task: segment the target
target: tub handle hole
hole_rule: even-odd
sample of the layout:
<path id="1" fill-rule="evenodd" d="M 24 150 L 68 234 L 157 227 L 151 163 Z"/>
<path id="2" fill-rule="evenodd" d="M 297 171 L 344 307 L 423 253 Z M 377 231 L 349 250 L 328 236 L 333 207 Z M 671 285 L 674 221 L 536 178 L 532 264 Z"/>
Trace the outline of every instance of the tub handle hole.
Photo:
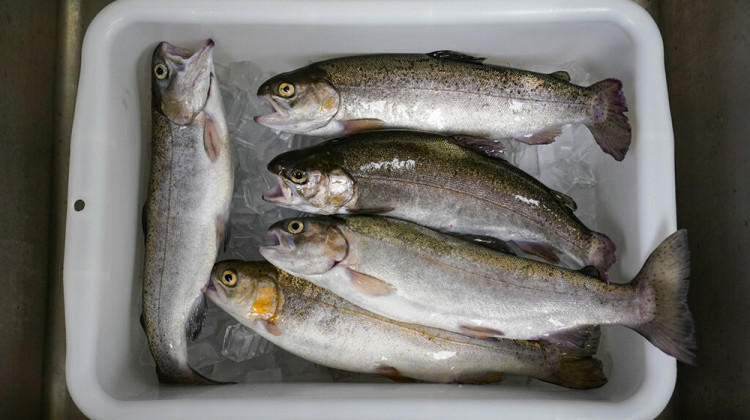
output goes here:
<path id="1" fill-rule="evenodd" d="M 74 210 L 79 212 L 83 210 L 85 206 L 85 202 L 83 200 L 79 199 L 80 200 L 76 200 L 74 204 Z"/>

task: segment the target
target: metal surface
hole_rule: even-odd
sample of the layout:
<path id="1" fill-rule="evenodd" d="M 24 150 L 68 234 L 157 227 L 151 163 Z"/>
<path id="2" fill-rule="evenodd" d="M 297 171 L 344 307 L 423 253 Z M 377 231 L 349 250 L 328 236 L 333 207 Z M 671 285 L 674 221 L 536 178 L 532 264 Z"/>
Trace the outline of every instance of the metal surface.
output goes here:
<path id="1" fill-rule="evenodd" d="M 55 48 L 54 42 L 57 4 L 54 0 L 31 3 L 13 1 L 0 3 L 0 76 L 2 91 L 0 106 L 3 128 L 0 141 L 0 266 L 4 268 L 0 281 L 0 344 L 0 377 L 3 381 L 0 396 L 0 419 L 33 418 L 40 416 L 46 303 L 48 283 L 47 266 L 50 245 L 50 198 L 52 167 L 52 146 L 54 103 L 54 68 Z"/>
<path id="2" fill-rule="evenodd" d="M 689 301 L 698 328 L 699 350 L 697 367 L 678 366 L 678 381 L 672 404 L 664 415 L 673 414 L 672 418 L 750 418 L 750 336 L 746 330 L 750 312 L 748 301 L 750 294 L 750 225 L 750 117 L 750 84 L 747 79 L 750 65 L 750 2 L 745 0 L 687 1 L 665 0 L 660 7 L 660 23 L 665 45 L 667 75 L 675 137 L 678 225 L 689 230 L 692 255 L 692 271 Z"/>
<path id="3" fill-rule="evenodd" d="M 750 258 L 746 258 L 750 245 L 750 142 L 746 139 L 750 126 L 750 86 L 746 80 L 750 54 L 749 34 L 750 2 L 743 0 L 721 0 L 710 2 L 698 0 L 635 0 L 655 17 L 663 34 L 676 152 L 678 223 L 690 231 L 693 271 L 689 301 L 698 325 L 700 345 L 698 367 L 679 366 L 676 392 L 660 419 L 719 417 L 750 418 L 750 377 L 747 373 L 750 350 L 750 340 L 744 329 L 750 310 L 745 301 L 750 294 Z M 84 418 L 67 395 L 64 376 L 65 345 L 62 288 L 62 264 L 70 134 L 78 77 L 83 31 L 109 0 L 24 1 L 8 0 L 0 2 L 0 78 L 3 88 L 0 107 L 4 127 L 0 157 L 0 264 L 5 269 L 0 282 L 0 378 L 4 379 L 0 394 L 0 418 Z"/>

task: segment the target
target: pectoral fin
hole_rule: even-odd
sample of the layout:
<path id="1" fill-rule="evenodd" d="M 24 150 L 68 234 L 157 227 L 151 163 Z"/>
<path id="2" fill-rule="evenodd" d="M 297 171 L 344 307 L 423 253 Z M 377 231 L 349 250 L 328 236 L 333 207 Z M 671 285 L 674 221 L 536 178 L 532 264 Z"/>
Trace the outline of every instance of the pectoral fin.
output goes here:
<path id="1" fill-rule="evenodd" d="M 342 125 L 344 132 L 348 134 L 366 131 L 377 130 L 386 128 L 386 125 L 384 121 L 377 119 L 357 119 L 353 120 L 345 120 L 339 121 Z"/>
<path id="2" fill-rule="evenodd" d="M 218 158 L 220 153 L 220 135 L 218 131 L 217 125 L 211 116 L 206 116 L 204 127 L 204 148 L 211 162 L 215 162 Z"/>
<path id="3" fill-rule="evenodd" d="M 384 281 L 368 275 L 347 268 L 347 273 L 354 286 L 362 293 L 369 296 L 384 296 L 394 292 L 393 286 Z"/>
<path id="4" fill-rule="evenodd" d="M 459 328 L 459 332 L 464 335 L 476 338 L 480 338 L 482 339 L 487 338 L 500 337 L 504 336 L 504 333 L 498 330 L 487 328 L 475 326 L 471 326 L 461 325 Z"/>

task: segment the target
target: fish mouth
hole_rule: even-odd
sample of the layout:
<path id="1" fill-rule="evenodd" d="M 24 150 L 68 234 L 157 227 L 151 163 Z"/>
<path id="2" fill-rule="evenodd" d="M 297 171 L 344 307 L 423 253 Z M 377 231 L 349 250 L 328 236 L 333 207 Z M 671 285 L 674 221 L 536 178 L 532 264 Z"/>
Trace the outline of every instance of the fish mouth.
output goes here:
<path id="1" fill-rule="evenodd" d="M 212 277 L 208 282 L 201 290 L 206 296 L 218 306 L 223 308 L 223 306 L 226 300 L 226 294 L 221 287 L 216 287 L 214 283 L 214 279 Z"/>
<path id="2" fill-rule="evenodd" d="M 284 206 L 287 205 L 293 205 L 300 201 L 300 197 L 294 188 L 287 185 L 281 177 L 277 175 L 277 184 L 262 196 L 262 200 L 275 204 Z"/>
<path id="3" fill-rule="evenodd" d="M 261 97 L 273 108 L 274 112 L 254 117 L 254 121 L 259 124 L 272 128 L 283 128 L 292 123 L 296 122 L 296 114 L 290 105 L 282 101 L 277 100 L 269 94 L 266 94 Z"/>

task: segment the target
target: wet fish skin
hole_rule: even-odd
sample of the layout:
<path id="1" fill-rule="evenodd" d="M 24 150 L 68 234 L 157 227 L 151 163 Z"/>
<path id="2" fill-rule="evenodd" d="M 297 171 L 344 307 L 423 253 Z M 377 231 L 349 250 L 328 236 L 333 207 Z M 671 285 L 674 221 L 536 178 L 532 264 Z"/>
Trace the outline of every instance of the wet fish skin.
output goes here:
<path id="1" fill-rule="evenodd" d="M 630 145 L 631 130 L 625 113 L 627 109 L 620 80 L 607 79 L 588 87 L 575 86 L 556 73 L 550 75 L 482 63 L 483 59 L 449 51 L 438 51 L 427 54 L 374 54 L 329 59 L 272 77 L 259 88 L 258 95 L 266 99 L 276 112 L 256 117 L 256 122 L 277 130 L 320 136 L 332 136 L 359 131 L 387 128 L 419 130 L 448 134 L 461 134 L 476 137 L 475 143 L 480 149 L 493 150 L 499 146 L 489 139 L 514 139 L 530 144 L 552 143 L 564 124 L 579 122 L 587 126 L 602 149 L 617 160 L 623 159 Z"/>
<path id="2" fill-rule="evenodd" d="M 350 214 L 373 213 L 405 220 L 448 233 L 493 237 L 505 241 L 516 241 L 522 250 L 556 264 L 562 256 L 572 268 L 595 267 L 601 279 L 607 279 L 607 270 L 616 262 L 615 245 L 606 235 L 589 230 L 574 214 L 575 202 L 570 198 L 549 188 L 503 159 L 494 159 L 455 144 L 447 137 L 436 134 L 407 131 L 388 130 L 355 134 L 329 141 L 307 148 L 286 152 L 274 158 L 268 165 L 268 170 L 278 178 L 278 185 L 264 195 L 264 199 L 275 204 L 315 214 Z"/>
<path id="3" fill-rule="evenodd" d="M 224 240 L 233 184 L 233 175 L 228 135 L 221 98 L 214 72 L 212 53 L 214 42 L 208 39 L 198 52 L 188 51 L 163 42 L 155 48 L 152 60 L 152 132 L 151 169 L 146 203 L 144 209 L 145 249 L 142 322 L 160 381 L 165 383 L 202 384 L 214 383 L 193 370 L 187 362 L 187 336 L 194 337 L 199 333 L 206 300 L 201 290 L 206 285 L 220 245 Z"/>
<path id="4" fill-rule="evenodd" d="M 216 263 L 206 295 L 221 308 L 242 323 L 291 353 L 326 366 L 358 372 L 383 374 L 398 380 L 409 378 L 434 382 L 490 382 L 500 379 L 503 373 L 529 375 L 541 380 L 576 389 L 588 389 L 603 385 L 606 381 L 600 361 L 590 353 L 573 351 L 538 342 L 511 340 L 481 340 L 441 330 L 396 322 L 365 311 L 328 291 L 278 269 L 265 261 L 249 262 L 231 260 Z"/>
<path id="5" fill-rule="evenodd" d="M 562 344 L 572 341 L 570 335 L 574 329 L 589 325 L 621 324 L 637 331 L 663 351 L 686 363 L 693 363 L 695 356 L 695 329 L 686 301 L 689 271 L 689 255 L 686 230 L 677 231 L 656 248 L 633 281 L 627 285 L 607 284 L 579 272 L 543 263 L 511 256 L 404 221 L 382 217 L 360 216 L 328 216 L 282 220 L 269 228 L 269 236 L 275 239 L 276 245 L 259 248 L 261 255 L 276 266 L 325 288 L 367 310 L 398 321 L 428 326 L 480 337 L 499 337 L 530 340 L 541 339 Z M 325 243 L 336 244 L 337 252 L 315 252 L 326 248 Z"/>

